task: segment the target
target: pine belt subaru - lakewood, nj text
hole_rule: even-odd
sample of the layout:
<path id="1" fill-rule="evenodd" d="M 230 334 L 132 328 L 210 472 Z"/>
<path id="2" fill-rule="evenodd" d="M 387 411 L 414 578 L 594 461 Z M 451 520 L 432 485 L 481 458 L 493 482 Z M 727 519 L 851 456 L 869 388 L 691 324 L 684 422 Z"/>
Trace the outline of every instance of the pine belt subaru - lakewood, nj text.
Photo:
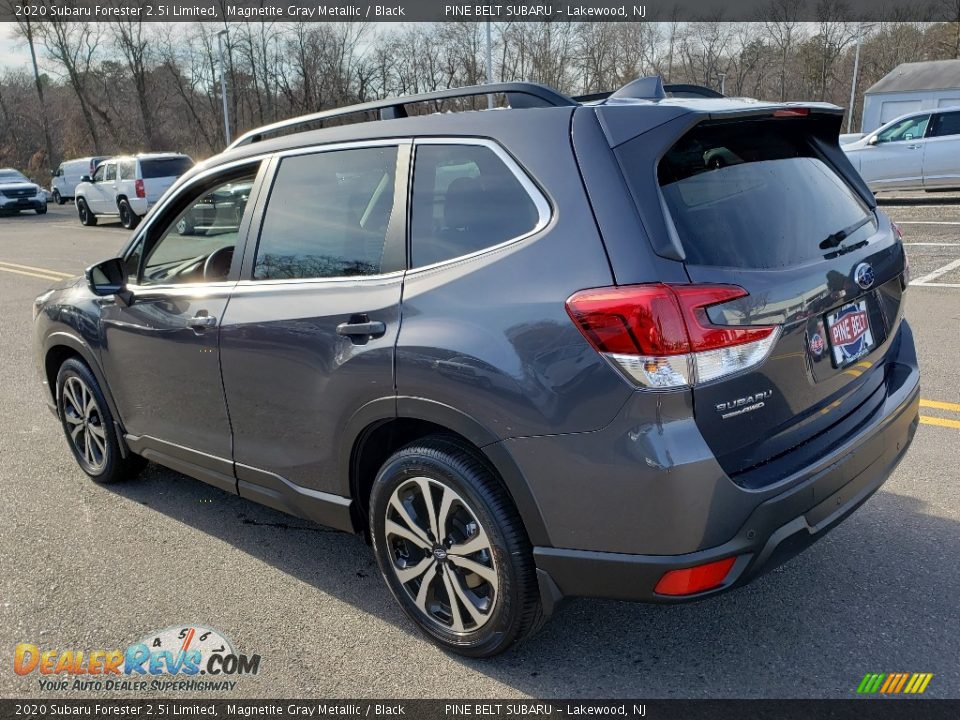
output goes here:
<path id="1" fill-rule="evenodd" d="M 437 644 L 468 656 L 493 655 L 532 633 L 565 595 L 667 602 L 706 598 L 745 583 L 822 536 L 877 491 L 907 450 L 918 425 L 919 372 L 911 330 L 903 315 L 908 268 L 898 232 L 837 145 L 842 110 L 830 105 L 668 97 L 657 78 L 637 80 L 611 95 L 581 102 L 534 83 L 505 83 L 374 102 L 260 127 L 185 175 L 163 197 L 121 253 L 36 298 L 36 355 L 46 394 L 80 468 L 100 483 L 130 478 L 149 459 L 251 500 L 369 538 L 387 586 L 409 617 Z M 416 112 L 424 103 L 460 112 Z M 508 109 L 485 111 L 488 94 Z"/>

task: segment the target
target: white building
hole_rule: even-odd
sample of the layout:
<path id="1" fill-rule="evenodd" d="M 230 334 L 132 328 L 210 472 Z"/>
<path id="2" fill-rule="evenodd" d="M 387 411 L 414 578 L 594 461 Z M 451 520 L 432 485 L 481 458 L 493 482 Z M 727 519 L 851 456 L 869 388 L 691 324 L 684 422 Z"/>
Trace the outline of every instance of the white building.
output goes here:
<path id="1" fill-rule="evenodd" d="M 869 133 L 896 117 L 915 111 L 960 105 L 960 59 L 901 64 L 867 90 L 864 99 L 861 129 L 862 133 Z"/>

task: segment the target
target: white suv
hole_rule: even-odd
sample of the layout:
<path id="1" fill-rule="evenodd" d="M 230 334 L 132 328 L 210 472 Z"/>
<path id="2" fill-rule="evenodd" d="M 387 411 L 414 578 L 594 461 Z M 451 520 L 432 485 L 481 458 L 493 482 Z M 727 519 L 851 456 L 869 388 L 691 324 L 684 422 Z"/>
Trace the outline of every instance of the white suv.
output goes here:
<path id="1" fill-rule="evenodd" d="M 84 176 L 76 189 L 76 203 L 80 222 L 85 225 L 96 225 L 99 216 L 118 216 L 123 226 L 129 229 L 136 227 L 147 212 L 176 180 L 195 164 L 189 156 L 177 153 L 154 153 L 113 157 L 99 164 L 92 177 Z"/>

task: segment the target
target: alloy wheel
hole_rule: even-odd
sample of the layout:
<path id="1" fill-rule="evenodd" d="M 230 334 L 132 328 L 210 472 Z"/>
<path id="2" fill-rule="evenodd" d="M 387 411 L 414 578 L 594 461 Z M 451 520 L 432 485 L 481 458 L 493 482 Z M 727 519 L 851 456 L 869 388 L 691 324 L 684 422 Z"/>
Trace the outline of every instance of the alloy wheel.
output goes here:
<path id="1" fill-rule="evenodd" d="M 102 414 L 92 391 L 80 377 L 70 375 L 63 384 L 63 415 L 71 442 L 78 457 L 89 472 L 96 474 L 103 470 L 107 462 L 107 437 Z"/>
<path id="2" fill-rule="evenodd" d="M 393 572 L 422 615 L 432 623 L 457 634 L 473 633 L 490 620 L 499 598 L 499 584 L 497 567 L 489 537 L 464 499 L 449 487 L 431 478 L 415 477 L 402 482 L 391 495 L 384 520 L 384 533 Z"/>

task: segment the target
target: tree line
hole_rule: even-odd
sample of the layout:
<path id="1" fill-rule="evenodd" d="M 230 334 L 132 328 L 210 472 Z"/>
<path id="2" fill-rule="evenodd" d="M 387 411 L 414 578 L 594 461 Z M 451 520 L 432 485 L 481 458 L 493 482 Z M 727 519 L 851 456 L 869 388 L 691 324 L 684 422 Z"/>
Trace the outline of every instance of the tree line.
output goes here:
<path id="1" fill-rule="evenodd" d="M 894 21 L 865 24 L 846 20 L 842 0 L 820 0 L 817 21 L 801 20 L 798 0 L 775 0 L 764 22 L 735 23 L 722 21 L 621 23 L 509 22 L 493 24 L 493 80 L 535 80 L 572 95 L 611 90 L 643 75 L 661 75 L 665 82 L 699 84 L 734 95 L 771 100 L 810 100 L 848 106 L 857 40 L 861 39 L 857 97 L 853 108 L 854 128 L 858 128 L 864 90 L 900 63 L 960 57 L 960 23 Z M 225 144 L 220 88 L 218 33 L 223 27 L 207 23 L 20 21 L 13 30 L 32 61 L 28 67 L 0 72 L 0 166 L 14 166 L 47 183 L 50 168 L 71 157 L 157 150 L 183 151 L 198 159 L 221 151 Z M 221 39 L 232 134 L 281 119 L 356 102 L 486 82 L 484 23 L 391 24 L 250 22 L 230 24 Z"/>

